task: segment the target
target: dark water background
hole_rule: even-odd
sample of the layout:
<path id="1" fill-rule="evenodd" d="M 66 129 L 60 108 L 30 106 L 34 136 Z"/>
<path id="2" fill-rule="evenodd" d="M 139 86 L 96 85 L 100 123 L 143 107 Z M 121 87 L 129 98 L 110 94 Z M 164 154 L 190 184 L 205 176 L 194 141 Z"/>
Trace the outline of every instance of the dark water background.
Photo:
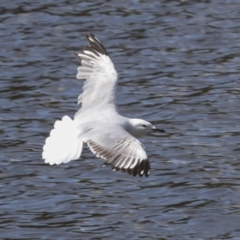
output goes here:
<path id="1" fill-rule="evenodd" d="M 9 1 L 1 0 L 0 7 L 0 239 L 58 239 L 64 240 L 87 239 L 160 239 L 164 240 L 193 239 L 240 239 L 240 69 L 240 1 L 233 0 L 177 1 L 99 1 L 85 2 L 61 0 L 56 2 L 52 1 L 31 1 L 27 0 Z M 122 173 L 112 171 L 108 168 L 102 168 L 102 160 L 94 157 L 87 148 L 83 151 L 82 159 L 65 165 L 55 166 L 46 165 L 41 158 L 42 147 L 55 120 L 67 114 L 72 117 L 78 109 L 77 97 L 81 91 L 81 83 L 75 79 L 78 63 L 72 52 L 81 50 L 86 41 L 83 34 L 93 32 L 105 44 L 120 76 L 118 96 L 121 113 L 130 117 L 144 118 L 165 129 L 167 134 L 156 137 L 146 137 L 142 141 L 145 145 L 153 168 L 149 178 L 134 178 Z"/>

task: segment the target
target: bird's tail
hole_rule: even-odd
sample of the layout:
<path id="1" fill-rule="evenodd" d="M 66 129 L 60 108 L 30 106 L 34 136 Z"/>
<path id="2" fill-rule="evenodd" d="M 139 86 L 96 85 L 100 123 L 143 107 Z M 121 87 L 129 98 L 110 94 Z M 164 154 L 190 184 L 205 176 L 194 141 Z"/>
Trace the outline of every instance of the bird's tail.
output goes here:
<path id="1" fill-rule="evenodd" d="M 42 158 L 45 159 L 45 163 L 49 163 L 50 165 L 57 164 L 66 163 L 72 160 L 78 159 L 80 156 L 82 151 L 82 147 L 83 143 L 78 139 L 77 134 L 77 130 L 75 122 L 69 117 L 68 116 L 64 116 L 61 120 L 57 120 L 54 125 L 54 128 L 51 130 L 50 135 L 46 140 L 43 149 Z"/>

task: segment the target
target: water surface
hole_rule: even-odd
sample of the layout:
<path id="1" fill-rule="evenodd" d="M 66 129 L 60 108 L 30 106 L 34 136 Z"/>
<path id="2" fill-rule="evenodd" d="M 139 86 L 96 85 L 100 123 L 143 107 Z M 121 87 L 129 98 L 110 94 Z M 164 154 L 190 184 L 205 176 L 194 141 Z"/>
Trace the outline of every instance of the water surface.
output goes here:
<path id="1" fill-rule="evenodd" d="M 20 0 L 16 1 L 1 1 L 0 12 L 0 93 L 0 148 L 0 239 L 72 239 L 171 239 L 240 239 L 240 165 L 239 161 L 240 145 L 240 82 L 239 78 L 240 64 L 240 3 L 231 0 L 187 1 L 103 1 L 82 2 L 74 1 L 35 1 Z M 166 130 L 166 134 L 142 139 L 151 161 L 152 171 L 149 178 L 133 177 L 102 167 L 103 160 L 94 157 L 86 147 L 81 159 L 65 165 L 53 166 L 46 165 L 41 158 L 42 147 L 55 121 L 65 115 L 73 116 L 78 109 L 77 97 L 81 91 L 81 82 L 75 79 L 76 71 L 79 62 L 71 52 L 80 51 L 86 42 L 83 33 L 92 32 L 104 43 L 119 73 L 118 103 L 122 114 L 131 117 L 143 118 Z"/>

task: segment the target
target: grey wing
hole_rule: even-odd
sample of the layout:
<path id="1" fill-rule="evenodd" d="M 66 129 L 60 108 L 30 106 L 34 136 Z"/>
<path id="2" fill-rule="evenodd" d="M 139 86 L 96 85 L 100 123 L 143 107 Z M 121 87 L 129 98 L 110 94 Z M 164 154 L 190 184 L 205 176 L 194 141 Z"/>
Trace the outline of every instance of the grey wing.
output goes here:
<path id="1" fill-rule="evenodd" d="M 99 105 L 104 106 L 103 109 L 110 107 L 116 109 L 115 98 L 115 93 L 117 85 L 118 76 L 113 63 L 110 58 L 106 50 L 99 40 L 91 33 L 90 36 L 86 35 L 87 38 L 91 46 L 86 45 L 81 53 L 75 53 L 81 60 L 81 65 L 82 66 L 78 67 L 77 79 L 87 79 L 84 83 L 83 90 L 82 94 L 78 97 L 78 103 L 82 103 L 82 111 L 92 108 L 99 107 Z"/>
<path id="2" fill-rule="evenodd" d="M 105 159 L 104 165 L 111 164 L 113 170 L 115 170 L 129 173 L 131 175 L 136 176 L 138 173 L 140 177 L 144 175 L 147 177 L 150 173 L 150 164 L 146 153 L 142 144 L 135 138 L 122 128 L 116 125 L 106 127 L 100 125 L 100 127 L 93 130 L 89 132 L 83 136 L 84 142 L 86 142 L 91 151 L 98 157 Z"/>

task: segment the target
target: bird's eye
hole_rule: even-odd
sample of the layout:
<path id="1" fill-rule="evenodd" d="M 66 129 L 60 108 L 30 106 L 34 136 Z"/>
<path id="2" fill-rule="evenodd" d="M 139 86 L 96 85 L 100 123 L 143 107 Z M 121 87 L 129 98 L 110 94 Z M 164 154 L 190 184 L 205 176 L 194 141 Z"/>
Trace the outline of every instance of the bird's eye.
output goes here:
<path id="1" fill-rule="evenodd" d="M 148 126 L 144 124 L 141 126 L 145 128 Z"/>

